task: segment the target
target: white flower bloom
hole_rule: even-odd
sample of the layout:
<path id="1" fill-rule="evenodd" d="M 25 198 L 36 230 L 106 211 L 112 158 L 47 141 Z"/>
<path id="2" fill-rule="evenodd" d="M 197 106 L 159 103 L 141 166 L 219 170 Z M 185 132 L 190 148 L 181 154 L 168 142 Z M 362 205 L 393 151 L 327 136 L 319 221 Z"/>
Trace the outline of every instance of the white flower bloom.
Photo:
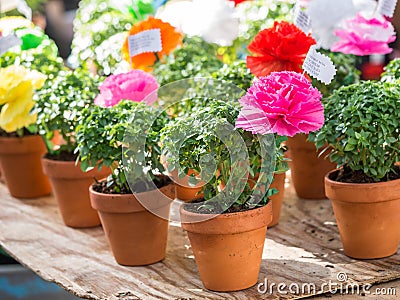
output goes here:
<path id="1" fill-rule="evenodd" d="M 175 27 L 179 29 L 186 34 L 193 36 L 199 36 L 208 42 L 212 43 L 216 43 L 222 46 L 229 46 L 237 38 L 239 29 L 239 19 L 236 14 L 233 2 L 226 0 L 194 0 L 192 1 L 182 1 L 172 2 L 168 4 L 157 13 L 156 17 L 168 22 Z"/>
<path id="2" fill-rule="evenodd" d="M 370 11 L 375 9 L 377 3 L 373 0 L 355 0 L 351 1 L 347 0 L 311 0 L 308 4 L 306 10 L 311 19 L 312 30 L 312 34 L 320 47 L 330 50 L 331 46 L 339 39 L 334 35 L 334 31 L 343 20 L 354 17 L 359 11 Z"/>

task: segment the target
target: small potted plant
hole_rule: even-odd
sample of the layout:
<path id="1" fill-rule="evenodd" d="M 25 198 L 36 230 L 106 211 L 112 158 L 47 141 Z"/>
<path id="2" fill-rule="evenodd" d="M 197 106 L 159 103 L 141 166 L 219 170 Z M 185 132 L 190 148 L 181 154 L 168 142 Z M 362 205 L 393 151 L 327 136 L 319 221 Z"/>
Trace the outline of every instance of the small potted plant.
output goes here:
<path id="1" fill-rule="evenodd" d="M 273 218 L 270 224 L 267 225 L 270 227 L 274 226 L 279 223 L 280 214 L 284 196 L 284 185 L 286 177 L 286 172 L 289 168 L 288 164 L 288 160 L 285 156 L 286 149 L 285 143 L 288 137 L 275 134 L 276 148 L 276 168 L 274 174 L 274 179 L 270 187 L 276 189 L 277 193 L 270 196 L 273 212 Z M 236 61 L 230 64 L 226 64 L 219 70 L 213 73 L 214 78 L 231 83 L 244 90 L 248 90 L 250 88 L 255 77 L 248 68 L 245 61 Z M 254 180 L 257 181 L 257 173 L 254 178 L 250 180 L 250 187 L 254 187 Z"/>
<path id="2" fill-rule="evenodd" d="M 291 159 L 289 163 L 291 171 L 291 179 L 297 195 L 301 198 L 306 199 L 322 199 L 326 198 L 324 184 L 324 178 L 327 172 L 335 169 L 335 164 L 331 162 L 323 156 L 319 156 L 322 150 L 317 151 L 314 140 L 310 139 L 308 135 L 304 134 L 298 134 L 293 137 L 289 138 L 286 144 L 289 150 L 288 155 Z M 323 99 L 329 96 L 336 90 L 342 86 L 344 86 L 359 82 L 360 76 L 360 72 L 356 69 L 357 57 L 353 55 L 335 52 L 331 52 L 327 50 L 320 50 L 318 51 L 328 56 L 337 68 L 335 77 L 329 85 L 324 84 L 315 79 L 312 80 L 312 84 L 322 93 Z"/>
<path id="3" fill-rule="evenodd" d="M 31 71 L 21 66 L 16 66 L 12 65 L 8 67 L 0 69 L 0 76 L 2 79 L 0 83 L 0 106 L 1 110 L 0 119 L 0 163 L 4 178 L 11 195 L 18 198 L 34 198 L 50 194 L 51 188 L 47 178 L 43 173 L 40 161 L 41 156 L 45 153 L 45 146 L 40 136 L 36 134 L 37 130 L 35 125 L 36 115 L 30 112 L 35 104 L 33 97 L 34 90 L 42 87 L 46 79 L 46 76 L 36 71 Z"/>
<path id="4" fill-rule="evenodd" d="M 252 191 L 248 182 L 248 173 L 255 175 L 263 158 L 255 151 L 250 151 L 249 156 L 244 155 L 247 151 L 246 144 L 240 144 L 241 135 L 229 138 L 230 130 L 237 133 L 233 126 L 241 108 L 237 104 L 234 108 L 224 101 L 215 100 L 206 108 L 201 108 L 192 113 L 191 117 L 179 118 L 170 123 L 164 128 L 161 140 L 169 171 L 176 169 L 182 174 L 187 174 L 190 169 L 196 170 L 201 179 L 207 182 L 203 187 L 203 199 L 182 206 L 180 211 L 183 229 L 187 231 L 198 268 L 202 282 L 206 288 L 216 291 L 232 291 L 246 288 L 255 285 L 258 275 L 267 226 L 272 219 L 272 208 L 266 197 L 261 192 L 255 197 L 251 197 Z M 261 148 L 256 145 L 257 140 L 249 133 L 242 136 L 252 149 Z M 272 180 L 271 175 L 268 179 L 263 175 L 263 184 L 257 190 L 268 189 L 268 184 Z M 257 165 L 248 170 L 242 162 L 246 161 L 255 161 Z M 189 183 L 197 183 L 197 178 L 191 174 L 188 178 Z M 230 149 L 235 149 L 235 158 L 231 160 L 229 153 Z M 223 135 L 230 139 L 222 141 Z M 231 170 L 235 173 L 233 177 Z"/>
<path id="5" fill-rule="evenodd" d="M 203 187 L 204 199 L 182 205 L 180 211 L 183 229 L 187 231 L 204 287 L 217 291 L 233 291 L 248 288 L 257 282 L 267 227 L 272 219 L 272 206 L 269 198 L 275 191 L 269 188 L 275 169 L 276 147 L 274 134 L 287 135 L 319 129 L 323 121 L 323 108 L 320 101 L 321 95 L 302 74 L 291 72 L 278 72 L 256 80 L 244 96 L 238 101 L 231 102 L 215 100 L 196 110 L 190 116 L 175 119 L 162 130 L 161 141 L 169 170 L 177 169 L 179 173 L 186 174 L 189 169 L 194 169 L 206 183 Z M 198 182 L 196 176 L 189 176 L 188 181 L 194 183 Z"/>
<path id="6" fill-rule="evenodd" d="M 47 147 L 47 153 L 42 159 L 43 170 L 50 180 L 53 191 L 58 204 L 59 210 L 64 222 L 68 226 L 78 228 L 92 227 L 100 225 L 100 221 L 97 212 L 90 206 L 89 187 L 96 179 L 102 179 L 110 173 L 106 168 L 100 170 L 96 168 L 84 173 L 75 162 L 77 158 L 75 151 L 76 146 L 75 129 L 83 109 L 93 104 L 94 99 L 99 92 L 98 85 L 100 80 L 81 68 L 74 71 L 62 71 L 52 80 L 48 80 L 43 88 L 36 93 L 34 110 L 38 117 L 36 123 L 40 134 L 44 140 Z M 57 146 L 53 144 L 55 134 L 61 136 L 62 140 Z"/>
<path id="7" fill-rule="evenodd" d="M 142 102 L 136 102 L 124 100 L 111 107 L 94 106 L 83 111 L 86 117 L 81 119 L 78 126 L 76 135 L 78 146 L 79 159 L 83 171 L 98 164 L 110 167 L 112 171 L 111 175 L 105 180 L 93 184 L 90 189 L 91 204 L 98 212 L 107 238 L 115 258 L 119 264 L 131 266 L 151 264 L 160 261 L 165 257 L 168 229 L 168 220 L 170 204 L 175 197 L 175 190 L 174 186 L 167 176 L 161 175 L 164 169 L 160 162 L 159 139 L 159 132 L 167 121 L 166 114 Z"/>
<path id="8" fill-rule="evenodd" d="M 342 87 L 325 100 L 325 124 L 313 137 L 317 147 L 326 149 L 325 155 L 329 155 L 331 161 L 337 164 L 339 169 L 332 171 L 325 176 L 325 183 L 326 195 L 331 200 L 345 252 L 350 257 L 362 259 L 371 259 L 389 256 L 397 252 L 400 233 L 400 168 L 396 164 L 400 158 L 399 122 L 400 118 L 400 90 L 397 83 L 390 83 L 365 81 L 346 87 Z"/>

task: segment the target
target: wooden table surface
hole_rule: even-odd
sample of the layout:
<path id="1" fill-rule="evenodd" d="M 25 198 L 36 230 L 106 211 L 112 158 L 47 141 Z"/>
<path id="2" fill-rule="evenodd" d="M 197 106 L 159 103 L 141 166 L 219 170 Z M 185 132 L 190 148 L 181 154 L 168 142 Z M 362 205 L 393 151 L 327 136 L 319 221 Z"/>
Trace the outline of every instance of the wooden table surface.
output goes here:
<path id="1" fill-rule="evenodd" d="M 344 256 L 337 228 L 329 200 L 302 200 L 297 198 L 288 177 L 280 222 L 276 227 L 268 229 L 258 285 L 243 291 L 230 293 L 216 293 L 204 289 L 199 278 L 193 255 L 185 232 L 176 224 L 171 224 L 166 259 L 162 262 L 147 267 L 125 267 L 117 265 L 110 251 L 101 227 L 79 230 L 64 226 L 58 212 L 54 197 L 49 197 L 31 200 L 20 200 L 10 197 L 4 184 L 0 184 L 0 245 L 16 259 L 46 280 L 54 282 L 70 292 L 84 299 L 110 299 L 114 300 L 151 299 L 296 299 L 311 296 L 316 293 L 321 295 L 314 298 L 323 299 L 328 296 L 340 299 L 398 299 L 400 292 L 400 254 L 378 260 L 355 260 Z M 334 286 L 344 286 L 349 283 L 357 285 L 373 284 L 366 296 L 345 295 L 326 293 L 329 282 Z M 391 293 L 397 292 L 397 296 L 391 295 L 377 296 L 377 287 L 386 289 L 378 292 Z M 294 290 L 304 288 L 304 293 L 294 294 L 288 290 L 290 284 Z M 276 291 L 278 283 L 286 284 L 281 294 Z M 272 294 L 265 290 L 265 283 L 272 288 Z M 338 273 L 347 280 L 338 282 Z M 325 294 L 319 288 L 325 283 Z M 312 284 L 317 288 L 314 292 Z"/>

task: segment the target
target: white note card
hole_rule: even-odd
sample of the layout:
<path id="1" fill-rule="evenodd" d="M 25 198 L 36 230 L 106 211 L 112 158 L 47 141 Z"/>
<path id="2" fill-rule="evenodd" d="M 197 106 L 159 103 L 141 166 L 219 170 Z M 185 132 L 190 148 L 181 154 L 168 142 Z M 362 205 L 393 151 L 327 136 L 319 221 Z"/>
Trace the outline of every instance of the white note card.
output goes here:
<path id="1" fill-rule="evenodd" d="M 396 6 L 397 0 L 380 0 L 378 1 L 378 5 L 377 12 L 381 14 L 388 17 L 393 17 L 394 11 Z"/>
<path id="2" fill-rule="evenodd" d="M 311 19 L 306 12 L 301 9 L 299 5 L 298 4 L 295 8 L 294 15 L 294 24 L 301 30 L 305 33 L 308 34 L 311 29 Z"/>
<path id="3" fill-rule="evenodd" d="M 0 38 L 0 55 L 2 55 L 8 51 L 11 48 L 15 46 L 20 45 L 22 44 L 22 40 L 14 34 L 11 34 Z"/>
<path id="4" fill-rule="evenodd" d="M 316 47 L 317 46 L 313 45 L 308 52 L 303 64 L 303 70 L 307 72 L 311 76 L 315 78 L 325 84 L 329 84 L 333 79 L 336 74 L 336 69 L 331 59 L 327 56 L 316 51 Z"/>
<path id="5" fill-rule="evenodd" d="M 140 54 L 148 52 L 158 52 L 162 50 L 162 46 L 161 35 L 160 29 L 150 29 L 130 36 L 128 37 L 129 51 L 131 57 Z"/>

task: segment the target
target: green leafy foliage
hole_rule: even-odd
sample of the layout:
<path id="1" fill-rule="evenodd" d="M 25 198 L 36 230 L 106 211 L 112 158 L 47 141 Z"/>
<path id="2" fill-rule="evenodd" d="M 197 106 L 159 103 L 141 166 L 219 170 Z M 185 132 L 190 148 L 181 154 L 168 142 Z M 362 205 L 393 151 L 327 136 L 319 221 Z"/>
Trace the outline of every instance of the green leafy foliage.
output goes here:
<path id="1" fill-rule="evenodd" d="M 22 49 L 16 49 L 14 48 L 0 56 L 0 67 L 3 68 L 12 65 L 20 65 L 25 67 L 29 69 L 38 71 L 46 75 L 51 79 L 59 72 L 62 70 L 66 70 L 62 59 L 58 55 L 58 50 L 56 44 L 50 39 L 45 35 L 42 36 L 41 43 L 34 48 Z"/>
<path id="2" fill-rule="evenodd" d="M 161 86 L 182 79 L 194 77 L 209 77 L 215 71 L 222 67 L 223 63 L 217 58 L 217 45 L 207 43 L 203 39 L 196 37 L 191 38 L 187 37 L 184 40 L 182 47 L 177 49 L 169 56 L 165 60 L 157 62 L 154 67 L 153 74 Z"/>
<path id="3" fill-rule="evenodd" d="M 398 57 L 397 59 L 391 60 L 384 68 L 384 72 L 382 75 L 382 76 L 381 80 L 385 82 L 392 82 L 396 81 L 400 79 L 400 60 Z"/>
<path id="4" fill-rule="evenodd" d="M 244 61 L 236 61 L 229 64 L 224 64 L 222 68 L 212 74 L 213 78 L 226 81 L 235 85 L 244 90 L 249 89 L 254 78 L 254 76 L 247 67 L 246 62 Z"/>
<path id="5" fill-rule="evenodd" d="M 311 140 L 315 141 L 317 148 L 322 148 L 327 142 L 329 145 L 324 152 L 330 156 L 330 160 L 340 166 L 347 166 L 354 171 L 361 171 L 378 183 L 381 179 L 387 179 L 388 175 L 394 168 L 394 164 L 400 160 L 400 141 L 399 137 L 400 131 L 400 90 L 398 84 L 368 81 L 340 88 L 325 100 L 325 125 L 316 133 L 310 134 Z"/>
<path id="6" fill-rule="evenodd" d="M 92 106 L 83 111 L 84 118 L 81 118 L 76 130 L 77 150 L 82 169 L 86 170 L 97 165 L 111 167 L 112 173 L 107 180 L 109 185 L 117 193 L 130 190 L 128 179 L 130 184 L 144 190 L 148 189 L 148 180 L 156 179 L 156 175 L 164 171 L 163 167 L 160 162 L 159 133 L 167 121 L 167 115 L 156 108 L 147 106 L 143 103 L 124 100 L 115 106 L 107 108 Z"/>
<path id="7" fill-rule="evenodd" d="M 47 1 L 47 0 L 25 0 L 27 4 L 32 10 L 34 12 L 40 11 L 44 8 L 42 7 Z M 14 9 L 3 14 L 6 16 L 21 16 L 21 13 L 16 9 Z"/>
<path id="8" fill-rule="evenodd" d="M 129 30 L 135 21 L 125 5 L 133 3 L 130 1 L 113 1 L 109 0 L 105 1 L 85 0 L 81 0 L 74 21 L 74 38 L 72 42 L 72 51 L 70 59 L 74 65 L 80 65 L 88 68 L 88 63 L 93 63 L 99 75 L 108 75 L 114 72 L 121 60 L 121 51 L 123 40 L 118 34 L 124 33 Z M 115 35 L 119 36 L 119 43 L 115 43 L 114 39 L 111 38 Z M 121 7 L 125 9 L 121 11 Z M 118 7 L 114 6 L 118 4 Z"/>
<path id="9" fill-rule="evenodd" d="M 61 71 L 54 79 L 46 81 L 45 85 L 41 90 L 37 91 L 34 97 L 35 102 L 34 112 L 38 114 L 37 125 L 39 132 L 45 140 L 50 154 L 55 154 L 64 151 L 73 153 L 76 147 L 75 131 L 78 120 L 82 117 L 82 110 L 90 106 L 99 92 L 98 87 L 100 79 L 96 77 L 84 70 L 78 69 L 74 71 Z M 62 136 L 66 143 L 57 150 L 53 150 L 53 146 L 50 142 L 54 135 L 54 131 L 58 131 Z"/>
<path id="10" fill-rule="evenodd" d="M 332 81 L 328 86 L 319 81 L 313 78 L 312 81 L 313 86 L 317 88 L 325 98 L 329 96 L 336 90 L 342 86 L 346 86 L 360 81 L 360 71 L 356 67 L 357 61 L 359 58 L 353 55 L 338 53 L 340 52 L 332 52 L 328 50 L 320 49 L 318 51 L 326 55 L 331 59 L 334 64 L 336 68 L 336 74 Z"/>
<path id="11" fill-rule="evenodd" d="M 181 177 L 193 170 L 200 174 L 201 179 L 208 182 L 203 186 L 204 197 L 203 208 L 206 206 L 211 212 L 224 211 L 231 205 L 234 195 L 239 195 L 234 203 L 234 207 L 249 208 L 256 203 L 263 205 L 267 203 L 270 192 L 265 196 L 260 194 L 261 199 L 254 195 L 247 180 L 247 172 L 254 178 L 262 169 L 260 158 L 275 154 L 263 152 L 257 137 L 240 129 L 234 129 L 234 125 L 240 110 L 240 105 L 218 100 L 214 100 L 206 106 L 195 109 L 190 116 L 173 119 L 161 132 L 161 139 L 162 149 L 167 161 L 169 172 L 177 168 Z M 221 184 L 227 184 L 233 177 L 233 190 L 227 190 L 219 191 Z M 188 178 L 190 183 L 195 184 L 197 180 L 194 174 Z M 272 171 L 267 178 L 263 178 L 265 183 L 272 182 Z M 250 163 L 248 168 L 242 163 L 248 159 Z"/>

